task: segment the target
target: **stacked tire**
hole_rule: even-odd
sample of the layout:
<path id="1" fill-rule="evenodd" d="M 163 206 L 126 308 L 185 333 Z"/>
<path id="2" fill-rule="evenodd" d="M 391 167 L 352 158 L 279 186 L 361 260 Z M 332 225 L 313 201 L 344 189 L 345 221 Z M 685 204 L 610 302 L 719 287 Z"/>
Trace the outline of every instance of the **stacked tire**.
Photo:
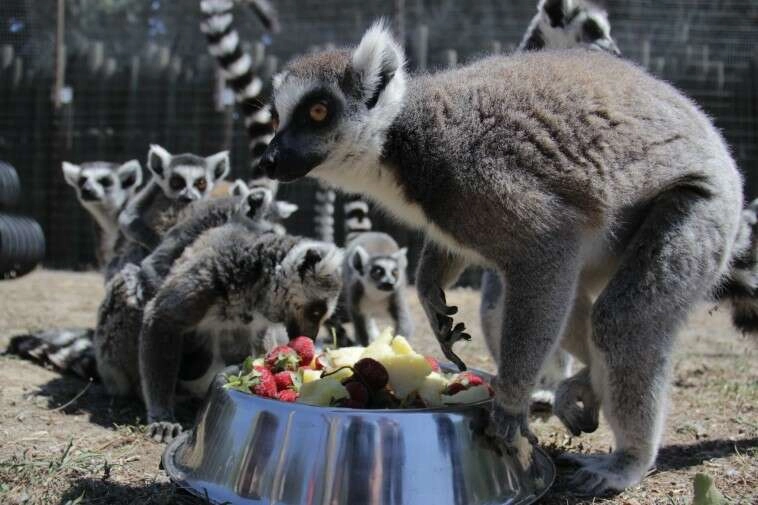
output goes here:
<path id="1" fill-rule="evenodd" d="M 41 226 L 34 220 L 27 217 L 11 214 L 10 211 L 18 204 L 20 197 L 20 184 L 16 170 L 10 164 L 0 161 L 0 279 L 9 279 L 21 276 L 31 271 L 43 260 L 45 253 L 45 238 Z"/>

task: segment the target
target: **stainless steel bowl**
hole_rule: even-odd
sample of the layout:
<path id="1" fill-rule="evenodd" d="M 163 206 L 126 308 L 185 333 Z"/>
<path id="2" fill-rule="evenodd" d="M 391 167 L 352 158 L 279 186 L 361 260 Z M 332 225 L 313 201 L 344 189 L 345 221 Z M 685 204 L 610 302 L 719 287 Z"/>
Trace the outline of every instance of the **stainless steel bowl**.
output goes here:
<path id="1" fill-rule="evenodd" d="M 533 466 L 526 473 L 514 458 L 499 450 L 484 434 L 490 401 L 453 408 L 401 410 L 363 410 L 319 407 L 281 402 L 223 389 L 224 378 L 221 374 L 213 383 L 194 429 L 181 435 L 168 446 L 163 456 L 164 468 L 172 480 L 189 491 L 217 503 L 250 504 L 397 505 L 483 505 L 532 503 L 548 490 L 554 479 L 555 469 L 549 457 L 537 448 Z"/>

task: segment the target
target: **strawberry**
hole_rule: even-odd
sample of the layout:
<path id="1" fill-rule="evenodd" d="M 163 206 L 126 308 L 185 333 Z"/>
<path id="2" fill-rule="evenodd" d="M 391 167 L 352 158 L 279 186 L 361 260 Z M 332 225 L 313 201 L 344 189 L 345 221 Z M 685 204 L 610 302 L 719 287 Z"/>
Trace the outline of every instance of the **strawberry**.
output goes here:
<path id="1" fill-rule="evenodd" d="M 459 392 L 479 385 L 485 384 L 484 380 L 480 377 L 469 371 L 468 371 L 458 373 L 448 385 L 442 393 L 446 395 L 454 395 Z"/>
<path id="2" fill-rule="evenodd" d="M 274 378 L 276 382 L 277 390 L 281 392 L 281 391 L 289 389 L 295 389 L 295 373 L 291 371 L 286 370 L 274 374 Z"/>
<path id="3" fill-rule="evenodd" d="M 315 354 L 315 349 L 313 340 L 306 336 L 301 336 L 291 340 L 287 345 L 294 350 L 300 358 L 300 366 L 308 366 L 312 361 Z"/>
<path id="4" fill-rule="evenodd" d="M 377 391 L 385 388 L 389 380 L 389 376 L 386 368 L 379 362 L 371 358 L 362 358 L 356 362 L 353 366 L 354 371 L 372 391 Z"/>
<path id="5" fill-rule="evenodd" d="M 433 372 L 441 372 L 441 369 L 439 363 L 436 359 L 432 357 L 426 356 L 425 358 L 431 367 Z"/>
<path id="6" fill-rule="evenodd" d="M 272 398 L 277 398 L 277 392 L 276 381 L 270 370 L 264 367 L 256 366 L 251 374 L 252 375 L 250 389 L 254 394 L 265 397 Z"/>
<path id="7" fill-rule="evenodd" d="M 452 382 L 443 390 L 442 394 L 449 395 L 453 395 L 457 393 L 466 389 L 466 388 L 462 383 L 458 382 Z"/>
<path id="8" fill-rule="evenodd" d="M 329 360 L 325 354 L 320 354 L 316 356 L 312 362 L 312 368 L 316 370 L 323 370 L 329 366 Z"/>
<path id="9" fill-rule="evenodd" d="M 348 380 L 344 385 L 347 390 L 351 400 L 358 406 L 352 408 L 363 408 L 367 405 L 369 397 L 368 391 L 365 385 L 356 380 Z"/>
<path id="10" fill-rule="evenodd" d="M 295 350 L 286 345 L 280 345 L 269 351 L 265 358 L 265 363 L 274 373 L 285 370 L 296 371 L 300 362 L 300 358 Z"/>
<path id="11" fill-rule="evenodd" d="M 299 396 L 297 392 L 291 389 L 285 389 L 277 392 L 277 399 L 281 401 L 288 402 L 295 402 Z"/>

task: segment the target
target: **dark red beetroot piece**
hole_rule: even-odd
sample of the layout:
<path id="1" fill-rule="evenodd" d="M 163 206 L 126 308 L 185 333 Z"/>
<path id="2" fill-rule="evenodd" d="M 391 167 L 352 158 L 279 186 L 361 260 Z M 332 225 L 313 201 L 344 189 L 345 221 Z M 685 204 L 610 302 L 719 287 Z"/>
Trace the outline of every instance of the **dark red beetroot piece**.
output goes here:
<path id="1" fill-rule="evenodd" d="M 289 347 L 296 351 L 296 352 L 300 358 L 299 366 L 309 366 L 313 359 L 315 354 L 315 349 L 313 340 L 306 336 L 301 336 L 291 340 L 288 344 Z"/>
<path id="2" fill-rule="evenodd" d="M 269 351 L 265 358 L 265 363 L 274 373 L 286 370 L 295 371 L 299 368 L 300 358 L 296 351 L 287 345 L 280 345 Z"/>
<path id="3" fill-rule="evenodd" d="M 388 372 L 384 366 L 379 362 L 371 358 L 362 358 L 356 362 L 353 366 L 354 373 L 365 383 L 367 387 L 373 391 L 377 391 L 385 388 L 389 380 Z"/>

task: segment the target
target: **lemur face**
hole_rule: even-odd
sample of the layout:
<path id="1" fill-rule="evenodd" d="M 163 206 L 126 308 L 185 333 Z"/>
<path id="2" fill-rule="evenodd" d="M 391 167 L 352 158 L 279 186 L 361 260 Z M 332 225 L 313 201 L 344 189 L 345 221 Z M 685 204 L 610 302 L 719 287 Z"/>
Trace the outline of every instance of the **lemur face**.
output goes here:
<path id="1" fill-rule="evenodd" d="M 290 338 L 303 335 L 315 338 L 322 324 L 334 311 L 342 286 L 342 270 L 341 266 L 343 255 L 341 249 L 329 244 L 310 241 L 304 241 L 289 252 L 283 261 L 279 273 L 281 277 L 281 285 L 285 287 L 281 292 L 281 307 L 284 313 L 282 318 Z"/>
<path id="2" fill-rule="evenodd" d="M 261 159 L 260 166 L 271 178 L 288 181 L 301 177 L 316 169 L 316 175 L 334 174 L 343 167 L 360 165 L 367 158 L 377 159 L 381 151 L 385 132 L 402 107 L 406 83 L 403 52 L 384 25 L 380 23 L 369 29 L 355 51 L 332 51 L 304 56 L 294 61 L 274 80 L 274 111 L 277 129 L 276 134 Z"/>
<path id="3" fill-rule="evenodd" d="M 285 234 L 286 230 L 279 223 L 288 217 L 298 209 L 297 205 L 284 201 L 274 200 L 272 189 L 265 187 L 255 187 L 251 188 L 238 178 L 229 189 L 230 196 L 239 197 L 238 216 L 246 221 L 254 228 L 263 228 L 281 235 Z M 254 226 L 255 222 L 263 225 L 259 227 Z"/>
<path id="4" fill-rule="evenodd" d="M 404 274 L 407 263 L 407 249 L 403 248 L 390 255 L 379 255 L 371 256 L 362 246 L 356 246 L 350 258 L 350 267 L 361 280 L 368 296 L 373 298 L 382 297 L 382 294 L 389 294 L 399 286 L 404 285 Z"/>
<path id="5" fill-rule="evenodd" d="M 230 167 L 228 152 L 224 151 L 205 158 L 190 154 L 172 155 L 158 145 L 152 145 L 148 154 L 148 167 L 165 194 L 169 199 L 184 202 L 188 202 L 202 199 L 210 195 L 216 182 L 224 179 L 228 174 Z"/>
<path id="6" fill-rule="evenodd" d="M 75 189 L 78 198 L 85 207 L 98 207 L 108 212 L 114 212 L 120 209 L 140 184 L 142 179 L 142 172 L 139 162 L 132 160 L 121 165 L 107 162 L 89 162 L 77 165 L 63 161 L 62 165 L 65 181 Z"/>
<path id="7" fill-rule="evenodd" d="M 553 48 L 568 48 L 582 46 L 592 49 L 605 51 L 617 55 L 621 53 L 610 33 L 611 30 L 607 12 L 588 0 L 543 0 L 540 7 L 543 22 L 540 25 L 543 37 L 549 40 L 547 46 Z"/>

